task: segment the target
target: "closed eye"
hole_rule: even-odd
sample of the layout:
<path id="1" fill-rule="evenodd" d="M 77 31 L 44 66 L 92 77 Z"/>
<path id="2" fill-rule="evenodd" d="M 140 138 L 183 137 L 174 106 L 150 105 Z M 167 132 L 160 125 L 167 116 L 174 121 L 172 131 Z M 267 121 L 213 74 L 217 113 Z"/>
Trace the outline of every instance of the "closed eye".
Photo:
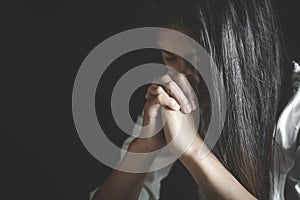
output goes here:
<path id="1" fill-rule="evenodd" d="M 173 56 L 171 57 L 165 57 L 166 60 L 170 62 L 176 61 L 177 57 L 178 56 Z"/>
<path id="2" fill-rule="evenodd" d="M 176 61 L 177 57 L 176 55 L 167 51 L 163 50 L 163 57 L 164 57 L 166 61 L 171 62 L 172 62 Z"/>

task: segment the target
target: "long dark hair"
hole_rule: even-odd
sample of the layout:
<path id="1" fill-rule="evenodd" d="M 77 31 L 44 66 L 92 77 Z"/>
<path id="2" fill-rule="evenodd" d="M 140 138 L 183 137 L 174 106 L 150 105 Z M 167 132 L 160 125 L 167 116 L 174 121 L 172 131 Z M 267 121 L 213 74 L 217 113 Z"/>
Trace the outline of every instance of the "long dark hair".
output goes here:
<path id="1" fill-rule="evenodd" d="M 227 114 L 224 128 L 220 138 L 213 151 L 226 168 L 235 176 L 246 189 L 259 199 L 269 199 L 271 179 L 270 171 L 272 160 L 273 133 L 279 111 L 281 84 L 283 77 L 282 65 L 284 61 L 284 53 L 278 23 L 274 14 L 273 6 L 270 0 L 194 0 L 190 1 L 164 1 L 166 6 L 151 0 L 152 4 L 161 12 L 157 21 L 163 20 L 164 25 L 174 21 L 186 28 L 192 37 L 198 41 L 208 52 L 214 60 L 223 79 L 227 96 Z"/>

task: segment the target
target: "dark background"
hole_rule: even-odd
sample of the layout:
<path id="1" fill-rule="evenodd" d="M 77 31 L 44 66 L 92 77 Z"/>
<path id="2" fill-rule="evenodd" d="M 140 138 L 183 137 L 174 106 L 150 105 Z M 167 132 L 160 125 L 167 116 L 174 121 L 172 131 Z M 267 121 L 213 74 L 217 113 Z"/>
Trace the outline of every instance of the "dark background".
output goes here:
<path id="1" fill-rule="evenodd" d="M 80 141 L 73 122 L 71 104 L 72 87 L 77 71 L 87 54 L 97 45 L 110 36 L 124 30 L 144 25 L 140 20 L 143 15 L 141 11 L 145 4 L 142 0 L 125 1 L 69 0 L 55 0 L 49 1 L 25 0 L 19 1 L 1 2 L 1 45 L 2 115 L 1 132 L 2 136 L 1 143 L 1 163 L 2 169 L 1 182 L 5 185 L 1 187 L 0 199 L 70 199 L 79 200 L 88 198 L 88 193 L 102 183 L 105 177 L 110 173 L 110 169 L 104 166 L 90 155 Z M 280 17 L 283 29 L 288 52 L 291 59 L 300 60 L 300 22 L 299 7 L 296 0 L 292 1 L 284 0 L 279 4 L 281 9 Z M 117 80 L 118 76 L 133 66 L 145 62 L 153 61 L 143 52 L 129 54 L 117 60 L 112 66 L 121 67 L 119 74 L 112 74 L 113 80 Z M 105 107 L 109 101 L 109 90 L 113 87 L 104 82 L 104 88 L 109 88 L 101 94 L 97 93 L 96 102 L 98 109 L 98 115 L 108 115 L 107 121 L 110 121 L 109 114 Z M 112 123 L 102 122 L 107 125 L 106 129 L 112 132 L 111 138 L 118 146 L 126 136 L 116 132 L 120 131 Z M 141 105 L 134 106 L 134 101 L 131 105 L 133 118 L 140 112 Z M 136 94 L 137 98 L 142 98 L 143 88 Z M 190 186 L 185 182 L 181 179 L 181 185 Z M 150 51 L 153 55 L 157 53 Z"/>

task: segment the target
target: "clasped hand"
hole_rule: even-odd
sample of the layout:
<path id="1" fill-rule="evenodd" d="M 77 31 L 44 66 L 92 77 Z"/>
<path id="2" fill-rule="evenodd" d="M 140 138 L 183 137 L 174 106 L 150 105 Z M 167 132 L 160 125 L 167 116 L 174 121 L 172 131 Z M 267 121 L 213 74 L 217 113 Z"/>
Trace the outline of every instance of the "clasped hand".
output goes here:
<path id="1" fill-rule="evenodd" d="M 171 153 L 176 155 L 188 153 L 200 148 L 203 142 L 197 131 L 194 119 L 194 113 L 197 109 L 197 98 L 193 89 L 185 74 L 179 73 L 173 77 L 168 73 L 161 77 L 156 84 L 151 84 L 148 88 L 145 97 L 147 100 L 144 107 L 143 129 L 141 134 L 142 138 L 138 138 L 133 142 L 140 147 L 137 151 L 142 152 L 151 152 L 159 149 L 172 141 L 169 149 Z M 163 131 L 158 132 L 163 123 Z"/>

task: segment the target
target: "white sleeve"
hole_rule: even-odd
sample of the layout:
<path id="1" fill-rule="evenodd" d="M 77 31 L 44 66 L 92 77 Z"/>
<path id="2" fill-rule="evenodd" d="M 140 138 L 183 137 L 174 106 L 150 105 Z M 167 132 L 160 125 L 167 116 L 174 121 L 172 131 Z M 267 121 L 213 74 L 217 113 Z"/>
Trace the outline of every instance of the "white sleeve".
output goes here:
<path id="1" fill-rule="evenodd" d="M 296 63 L 294 63 L 294 71 L 292 81 L 293 85 L 294 93 L 282 112 L 278 120 L 275 138 L 277 146 L 275 146 L 274 153 L 274 162 L 273 166 L 274 174 L 273 190 L 272 199 L 284 199 L 285 190 L 292 191 L 300 197 L 300 194 L 297 189 L 297 186 L 300 181 L 300 176 L 299 169 L 295 169 L 295 163 L 300 163 L 300 154 L 297 155 L 296 153 L 299 146 L 300 114 L 300 66 Z M 293 180 L 294 184 L 286 185 L 287 180 Z M 293 167 L 294 173 L 289 173 Z M 300 153 L 299 149 L 298 152 Z"/>

